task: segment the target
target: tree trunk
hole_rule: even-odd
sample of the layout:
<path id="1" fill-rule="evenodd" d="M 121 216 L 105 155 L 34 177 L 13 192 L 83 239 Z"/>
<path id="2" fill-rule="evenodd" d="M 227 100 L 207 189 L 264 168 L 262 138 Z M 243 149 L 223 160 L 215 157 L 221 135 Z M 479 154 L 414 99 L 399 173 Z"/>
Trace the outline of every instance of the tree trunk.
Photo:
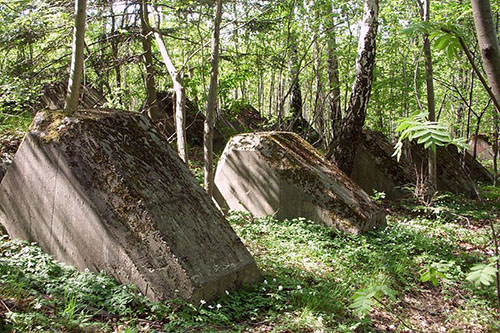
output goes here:
<path id="1" fill-rule="evenodd" d="M 356 75 L 345 119 L 340 129 L 340 135 L 331 143 L 326 157 L 332 157 L 337 166 L 348 175 L 351 173 L 357 148 L 364 123 L 373 80 L 373 70 L 375 62 L 378 7 L 378 0 L 366 0 L 364 6 L 364 13 L 358 47 L 358 54 L 356 64 Z"/>
<path id="2" fill-rule="evenodd" d="M 499 118 L 498 114 L 495 114 L 493 118 L 494 127 L 494 131 L 493 150 L 494 154 L 493 158 L 494 158 L 493 162 L 494 176 L 494 186 L 497 187 L 498 177 L 498 161 L 499 141 Z"/>
<path id="3" fill-rule="evenodd" d="M 188 162 L 186 133 L 185 124 L 185 91 L 182 72 L 177 72 L 177 71 L 169 55 L 162 38 L 158 32 L 155 32 L 154 35 L 164 62 L 170 74 L 173 84 L 174 91 L 176 96 L 175 101 L 176 101 L 175 106 L 176 130 L 177 136 L 177 147 L 180 158 L 186 163 Z"/>
<path id="4" fill-rule="evenodd" d="M 291 81 L 292 88 L 291 91 L 291 98 L 290 111 L 292 118 L 292 122 L 301 118 L 302 118 L 302 106 L 303 108 L 302 96 L 299 77 L 299 73 L 298 54 L 297 47 L 295 43 L 295 36 L 290 39 L 292 40 L 290 54 L 290 72 L 292 80 Z"/>
<path id="5" fill-rule="evenodd" d="M 175 113 L 176 123 L 177 145 L 178 153 L 181 159 L 186 163 L 188 162 L 188 157 L 186 133 L 185 118 L 185 103 L 186 99 L 185 94 L 184 81 L 183 72 L 176 69 L 169 55 L 161 35 L 158 31 L 154 31 L 154 36 L 161 55 L 173 82 L 173 86 L 176 97 L 175 100 Z"/>
<path id="6" fill-rule="evenodd" d="M 271 75 L 269 93 L 269 105 L 268 118 L 271 119 L 272 119 L 273 115 L 273 98 L 275 94 L 275 72 L 276 71 L 272 70 Z"/>
<path id="7" fill-rule="evenodd" d="M 330 3 L 328 6 L 326 29 L 327 29 L 327 58 L 328 70 L 329 90 L 330 88 L 329 97 L 330 112 L 332 143 L 339 136 L 342 120 L 341 98 L 340 93 L 340 86 L 338 68 L 338 62 L 335 29 L 335 25 L 333 19 L 333 7 Z"/>
<path id="8" fill-rule="evenodd" d="M 151 47 L 151 40 L 150 35 L 151 31 L 148 19 L 148 3 L 144 0 L 141 3 L 140 12 L 142 39 L 142 44 L 144 52 L 144 59 L 146 70 L 145 82 L 147 95 L 146 104 L 146 109 L 150 118 L 155 122 L 159 120 L 161 116 L 158 106 L 155 84 L 155 77 L 152 54 Z"/>
<path id="9" fill-rule="evenodd" d="M 424 34 L 423 41 L 423 45 L 425 64 L 427 94 L 427 101 L 428 117 L 429 121 L 436 121 L 435 106 L 435 97 L 433 79 L 433 72 L 431 48 L 428 34 Z M 429 157 L 428 162 L 428 173 L 429 191 L 434 192 L 437 188 L 437 180 L 436 157 L 436 152 L 432 150 L 428 150 Z M 428 22 L 430 18 L 430 0 L 424 0 L 423 9 L 421 6 L 421 13 L 424 21 Z M 422 5 L 420 1 L 418 1 L 419 5 Z"/>
<path id="10" fill-rule="evenodd" d="M 473 15 L 485 71 L 493 94 L 498 102 L 500 100 L 500 51 L 496 29 L 493 19 L 490 2 L 489 0 L 472 0 L 472 5 Z M 497 107 L 497 111 L 500 115 L 500 111 Z"/>
<path id="11" fill-rule="evenodd" d="M 79 100 L 79 91 L 83 73 L 84 51 L 84 43 L 86 19 L 86 10 L 87 0 L 75 0 L 75 24 L 73 37 L 72 56 L 67 92 L 66 105 L 66 109 L 68 109 L 70 113 L 76 112 Z"/>
<path id="12" fill-rule="evenodd" d="M 322 69 L 321 48 L 319 44 L 319 39 L 316 35 L 315 50 L 316 62 L 315 74 L 314 76 L 316 89 L 314 98 L 313 111 L 313 119 L 312 124 L 316 129 L 320 136 L 323 137 L 324 130 L 323 101 L 323 92 Z M 316 32 L 318 34 L 320 33 Z"/>
<path id="13" fill-rule="evenodd" d="M 212 38 L 211 68 L 209 90 L 207 103 L 206 116 L 204 124 L 204 162 L 205 174 L 204 178 L 205 188 L 209 196 L 212 197 L 214 190 L 214 177 L 213 154 L 213 138 L 214 118 L 217 100 L 217 85 L 218 73 L 219 51 L 219 36 L 222 11 L 222 0 L 217 0 L 216 5 Z"/>
<path id="14" fill-rule="evenodd" d="M 122 86 L 121 82 L 122 82 L 120 66 L 119 61 L 119 47 L 117 38 L 115 18 L 115 14 L 113 10 L 113 3 L 110 3 L 111 26 L 111 45 L 113 60 L 113 65 L 115 73 L 116 81 L 116 87 L 121 90 Z M 120 95 L 120 101 L 122 101 L 122 95 Z"/>

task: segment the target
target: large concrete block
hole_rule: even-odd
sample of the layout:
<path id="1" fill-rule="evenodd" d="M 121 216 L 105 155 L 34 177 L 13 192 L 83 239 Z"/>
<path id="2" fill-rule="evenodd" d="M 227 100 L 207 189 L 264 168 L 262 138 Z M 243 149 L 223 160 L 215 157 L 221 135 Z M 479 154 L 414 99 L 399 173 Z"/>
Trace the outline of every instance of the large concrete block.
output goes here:
<path id="1" fill-rule="evenodd" d="M 396 158 L 392 156 L 394 151 L 394 145 L 380 132 L 365 129 L 362 134 L 360 140 L 356 153 L 352 172 L 350 177 L 368 193 L 372 194 L 376 191 L 385 193 L 387 199 L 393 200 L 401 198 L 410 194 L 405 188 L 412 185 L 414 186 L 416 182 L 415 169 L 410 161 L 404 157 L 398 162 Z"/>
<path id="2" fill-rule="evenodd" d="M 256 216 L 274 215 L 280 218 L 304 217 L 339 230 L 356 234 L 385 225 L 385 217 L 383 213 L 362 189 L 352 181 L 333 164 L 324 158 L 317 150 L 296 134 L 285 132 L 262 132 L 244 134 L 233 137 L 226 146 L 217 168 L 215 182 L 231 209 L 247 211 Z"/>
<path id="3" fill-rule="evenodd" d="M 123 283 L 135 283 L 143 293 L 154 300 L 178 297 L 193 301 L 212 299 L 226 290 L 232 290 L 245 283 L 250 283 L 261 278 L 254 259 L 176 154 L 156 131 L 148 119 L 136 113 L 112 111 L 88 111 L 71 118 L 51 111 L 38 113 L 14 160 L 0 185 L 0 220 L 11 236 L 37 242 L 44 249 L 60 260 L 78 267 L 107 272 Z"/>
<path id="4" fill-rule="evenodd" d="M 381 192 L 385 192 L 388 199 L 394 200 L 410 195 L 410 191 L 404 189 L 417 183 L 417 171 L 426 170 L 427 166 L 426 154 L 422 146 L 414 143 L 410 145 L 410 154 L 403 154 L 399 162 L 393 157 L 394 145 L 380 132 L 364 129 L 357 151 L 351 178 L 366 191 L 371 194 L 374 190 Z M 446 147 L 437 147 L 437 188 L 441 191 L 447 191 L 457 194 L 462 194 L 472 199 L 477 196 L 473 180 L 487 183 L 491 183 L 493 178 L 489 172 L 467 152 L 463 155 L 457 151 L 456 147 L 450 145 Z"/>

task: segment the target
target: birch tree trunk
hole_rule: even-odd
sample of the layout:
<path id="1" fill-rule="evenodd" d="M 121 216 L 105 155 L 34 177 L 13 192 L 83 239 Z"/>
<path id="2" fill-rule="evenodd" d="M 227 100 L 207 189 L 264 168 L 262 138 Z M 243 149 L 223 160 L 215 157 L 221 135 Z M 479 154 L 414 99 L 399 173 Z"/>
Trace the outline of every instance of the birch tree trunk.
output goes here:
<path id="1" fill-rule="evenodd" d="M 376 39 L 378 23 L 377 21 L 378 13 L 378 0 L 365 0 L 364 7 L 364 12 L 358 46 L 356 66 L 356 75 L 344 121 L 340 129 L 340 133 L 335 140 L 331 143 L 327 153 L 327 158 L 331 157 L 338 167 L 348 175 L 352 172 L 353 165 L 358 143 L 359 143 L 362 129 L 365 119 L 367 106 L 371 92 L 376 51 Z"/>
<path id="2" fill-rule="evenodd" d="M 472 4 L 473 16 L 482 57 L 486 74 L 493 94 L 498 102 L 500 100 L 500 51 L 496 28 L 493 19 L 490 2 L 489 0 L 471 0 Z M 500 115 L 500 111 L 497 107 L 497 111 Z"/>
<path id="3" fill-rule="evenodd" d="M 140 11 L 142 42 L 144 53 L 144 60 L 146 71 L 145 83 L 147 95 L 146 102 L 146 107 L 149 117 L 155 122 L 159 120 L 161 116 L 157 101 L 157 97 L 155 85 L 155 77 L 152 54 L 151 38 L 150 37 L 151 31 L 148 16 L 149 15 L 147 2 L 144 0 L 141 3 Z"/>
<path id="4" fill-rule="evenodd" d="M 327 14 L 328 14 L 326 27 L 327 33 L 327 54 L 328 72 L 329 90 L 330 88 L 329 97 L 331 128 L 332 142 L 339 136 L 342 119 L 341 101 L 340 90 L 340 86 L 338 70 L 338 62 L 335 31 L 335 25 L 333 19 L 333 5 L 329 4 L 327 8 L 328 10 Z"/>
<path id="5" fill-rule="evenodd" d="M 154 30 L 154 36 L 161 55 L 173 82 L 173 86 L 176 97 L 175 100 L 175 114 L 176 122 L 177 144 L 178 153 L 181 158 L 186 164 L 188 160 L 187 141 L 186 137 L 185 114 L 185 100 L 186 102 L 184 83 L 183 72 L 177 70 L 167 50 L 162 37 L 159 31 Z"/>
<path id="6" fill-rule="evenodd" d="M 71 113 L 76 112 L 79 100 L 79 90 L 83 73 L 84 51 L 84 42 L 86 19 L 86 10 L 87 0 L 75 0 L 75 24 L 73 37 L 71 65 L 70 69 L 68 85 L 66 101 L 66 108 Z"/>
<path id="7" fill-rule="evenodd" d="M 207 103 L 206 116 L 204 124 L 204 180 L 205 188 L 209 196 L 213 198 L 214 186 L 213 146 L 213 136 L 214 120 L 217 98 L 218 62 L 219 64 L 219 38 L 222 10 L 222 0 L 217 0 L 216 5 L 212 38 L 211 68 L 208 98 Z"/>

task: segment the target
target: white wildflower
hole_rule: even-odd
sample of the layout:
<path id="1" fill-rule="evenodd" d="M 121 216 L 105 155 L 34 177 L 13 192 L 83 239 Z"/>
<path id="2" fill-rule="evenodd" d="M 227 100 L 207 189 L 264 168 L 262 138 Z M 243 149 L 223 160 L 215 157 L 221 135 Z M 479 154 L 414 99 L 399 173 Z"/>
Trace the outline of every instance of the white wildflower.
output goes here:
<path id="1" fill-rule="evenodd" d="M 280 284 L 280 286 L 278 286 L 278 290 L 281 291 L 283 290 L 283 288 Z"/>

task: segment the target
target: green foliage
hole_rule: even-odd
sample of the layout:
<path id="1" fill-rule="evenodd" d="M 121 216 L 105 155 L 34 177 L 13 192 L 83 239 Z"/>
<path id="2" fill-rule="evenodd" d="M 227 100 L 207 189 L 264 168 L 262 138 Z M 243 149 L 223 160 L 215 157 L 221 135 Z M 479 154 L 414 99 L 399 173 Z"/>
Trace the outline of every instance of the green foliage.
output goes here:
<path id="1" fill-rule="evenodd" d="M 426 282 L 430 281 L 436 288 L 438 285 L 438 279 L 446 280 L 446 274 L 454 264 L 453 262 L 439 261 L 441 262 L 435 262 L 428 264 L 425 268 L 420 271 L 421 276 L 420 277 L 421 282 Z"/>
<path id="2" fill-rule="evenodd" d="M 427 35 L 432 39 L 437 50 L 445 52 L 449 60 L 457 59 L 462 48 L 458 39 L 464 35 L 460 28 L 456 25 L 448 23 L 433 23 L 424 21 L 420 21 L 409 25 L 400 31 L 404 34 L 409 36 L 422 35 Z"/>
<path id="3" fill-rule="evenodd" d="M 452 34 L 441 31 L 443 30 L 439 30 L 430 35 L 435 38 L 434 42 L 436 48 L 441 51 L 445 52 L 449 60 L 455 59 L 459 57 L 459 53 L 462 49 L 458 38 L 456 34 Z"/>
<path id="4" fill-rule="evenodd" d="M 467 148 L 468 146 L 465 138 L 453 138 L 451 137 L 449 128 L 438 122 L 432 121 L 428 121 L 426 117 L 426 113 L 415 113 L 409 117 L 400 118 L 398 121 L 399 125 L 396 129 L 400 134 L 393 156 L 396 156 L 399 162 L 402 152 L 403 143 L 406 139 L 410 141 L 415 140 L 417 144 L 423 145 L 425 149 L 430 149 L 436 153 L 436 146 L 444 146 L 451 144 L 462 150 Z"/>
<path id="5" fill-rule="evenodd" d="M 473 282 L 477 286 L 483 285 L 488 286 L 496 280 L 496 276 L 497 272 L 496 265 L 497 258 L 493 257 L 491 262 L 488 264 L 478 264 L 472 267 L 470 272 L 467 276 L 466 280 Z"/>
<path id="6" fill-rule="evenodd" d="M 352 297 L 353 303 L 349 306 L 357 316 L 361 318 L 366 316 L 371 310 L 374 305 L 375 301 L 380 302 L 379 299 L 383 296 L 387 296 L 392 299 L 395 299 L 395 291 L 385 285 L 378 286 L 374 286 L 356 291 Z"/>
<path id="7" fill-rule="evenodd" d="M 425 21 L 421 21 L 409 25 L 405 28 L 401 30 L 402 33 L 407 35 L 412 36 L 423 34 L 430 35 L 434 30 L 434 26 L 432 23 Z"/>
<path id="8" fill-rule="evenodd" d="M 193 160 L 193 159 L 188 161 L 188 167 L 195 178 L 202 187 L 204 184 L 204 169 L 203 162 L 199 160 Z"/>
<path id="9" fill-rule="evenodd" d="M 371 197 L 376 203 L 381 204 L 382 202 L 386 197 L 386 196 L 385 192 L 381 191 L 381 192 L 374 190 L 373 191 L 373 195 Z"/>
<path id="10" fill-rule="evenodd" d="M 468 271 L 477 261 L 477 254 L 464 251 L 462 243 L 481 249 L 489 245 L 488 229 L 472 231 L 464 220 L 458 219 L 458 214 L 468 214 L 472 219 L 481 218 L 481 214 L 472 214 L 474 203 L 468 203 L 462 198 L 448 195 L 435 199 L 443 211 L 454 212 L 437 214 L 431 217 L 419 215 L 418 210 L 410 211 L 406 215 L 389 215 L 387 228 L 362 235 L 347 235 L 300 218 L 280 221 L 272 217 L 256 218 L 244 213 L 233 213 L 228 216 L 229 222 L 255 257 L 265 279 L 262 283 L 225 294 L 216 301 L 191 304 L 179 300 L 151 303 L 130 286 L 121 286 L 105 275 L 79 271 L 58 263 L 32 244 L 3 238 L 0 243 L 0 291 L 3 299 L 13 300 L 26 305 L 13 307 L 5 322 L 18 331 L 42 331 L 52 329 L 63 331 L 92 330 L 113 331 L 120 325 L 127 329 L 141 331 L 141 320 L 151 321 L 163 331 L 173 332 L 190 330 L 211 331 L 221 326 L 233 331 L 251 330 L 263 322 L 268 323 L 277 331 L 369 331 L 372 327 L 369 311 L 375 307 L 378 311 L 389 312 L 396 308 L 403 297 L 412 297 L 422 285 L 420 267 L 427 265 L 430 280 L 447 278 L 441 289 L 445 297 L 457 292 L 455 288 L 467 298 L 466 305 L 474 309 L 454 320 L 480 321 L 493 310 L 494 298 L 491 292 L 473 287 L 473 283 L 464 283 L 466 276 L 461 269 Z M 102 311 L 116 316 L 116 323 L 96 321 Z"/>

